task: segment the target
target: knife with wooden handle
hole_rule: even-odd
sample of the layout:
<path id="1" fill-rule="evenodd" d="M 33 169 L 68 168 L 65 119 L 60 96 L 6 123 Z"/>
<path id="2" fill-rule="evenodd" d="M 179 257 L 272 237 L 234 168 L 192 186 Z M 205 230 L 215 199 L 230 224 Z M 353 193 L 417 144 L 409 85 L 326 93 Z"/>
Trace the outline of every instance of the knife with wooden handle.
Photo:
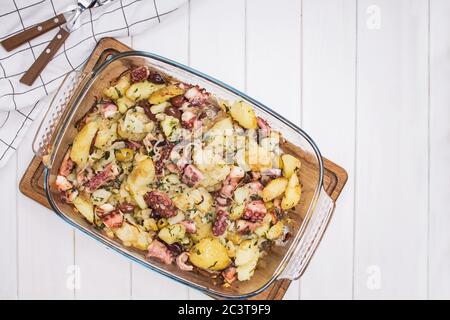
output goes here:
<path id="1" fill-rule="evenodd" d="M 53 29 L 66 23 L 66 16 L 62 13 L 52 18 L 35 25 L 25 30 L 18 33 L 13 36 L 1 41 L 1 45 L 5 48 L 6 51 L 10 51 L 15 49 L 25 43 Z"/>
<path id="2" fill-rule="evenodd" d="M 27 30 L 17 35 L 18 37 L 12 40 L 8 39 L 4 40 L 2 43 L 6 41 L 6 46 L 13 47 L 25 39 L 31 39 L 57 26 L 56 24 L 61 25 L 65 22 L 65 23 L 54 37 L 49 44 L 25 73 L 19 81 L 26 85 L 31 86 L 46 66 L 51 60 L 59 49 L 64 43 L 70 33 L 75 27 L 75 25 L 82 12 L 95 6 L 102 6 L 114 1 L 112 0 L 78 0 L 77 5 L 76 5 L 63 14 L 64 22 L 60 23 L 62 19 L 58 16 L 48 20 L 41 24 L 30 33 L 25 33 L 29 30 Z M 52 20 L 51 24 L 48 22 Z M 46 28 L 46 31 L 42 30 Z"/>
<path id="3" fill-rule="evenodd" d="M 19 81 L 26 85 L 31 86 L 39 75 L 40 75 L 42 71 L 59 49 L 64 43 L 70 33 L 66 29 L 62 28 L 59 31 L 44 50 L 35 61 L 32 65 L 22 77 Z"/>

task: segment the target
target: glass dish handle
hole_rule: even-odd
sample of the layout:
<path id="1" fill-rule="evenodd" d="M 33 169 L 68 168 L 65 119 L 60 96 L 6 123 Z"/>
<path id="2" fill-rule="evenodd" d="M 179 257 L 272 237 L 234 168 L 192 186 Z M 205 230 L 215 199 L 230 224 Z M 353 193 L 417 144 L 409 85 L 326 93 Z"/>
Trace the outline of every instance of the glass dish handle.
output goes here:
<path id="1" fill-rule="evenodd" d="M 34 154 L 42 159 L 45 166 L 50 167 L 53 159 L 52 148 L 57 138 L 55 135 L 56 128 L 64 123 L 64 120 L 67 116 L 67 112 L 70 101 L 82 81 L 87 78 L 85 73 L 78 71 L 72 71 L 66 75 L 63 81 L 59 87 L 50 103 L 41 123 L 34 138 L 32 147 L 33 147 Z"/>
<path id="2" fill-rule="evenodd" d="M 334 202 L 322 187 L 322 189 L 318 198 L 316 206 L 308 224 L 304 234 L 287 265 L 279 277 L 282 278 L 292 280 L 297 280 L 303 273 L 310 262 L 311 258 L 318 246 L 326 229 L 334 208 Z"/>

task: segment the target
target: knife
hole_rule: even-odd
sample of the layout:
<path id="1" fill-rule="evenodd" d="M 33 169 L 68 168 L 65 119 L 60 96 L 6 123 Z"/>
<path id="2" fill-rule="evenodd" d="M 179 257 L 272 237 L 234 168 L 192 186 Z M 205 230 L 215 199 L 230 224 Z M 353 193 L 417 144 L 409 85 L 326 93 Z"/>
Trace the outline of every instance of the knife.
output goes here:
<path id="1" fill-rule="evenodd" d="M 2 44 L 6 49 L 4 42 L 8 44 L 21 42 L 21 44 L 42 34 L 58 26 L 62 26 L 59 31 L 50 42 L 44 50 L 21 78 L 19 81 L 26 85 L 31 86 L 62 45 L 68 37 L 71 31 L 75 29 L 78 20 L 82 12 L 97 5 L 98 6 L 104 5 L 113 1 L 114 0 L 78 0 L 77 4 L 68 8 L 66 12 L 60 14 L 32 28 L 26 30 L 12 37 L 12 38 L 17 36 L 16 42 L 7 43 L 11 38 L 7 39 L 2 42 Z M 29 39 L 24 41 L 20 39 Z"/>
<path id="2" fill-rule="evenodd" d="M 87 8 L 93 6 L 98 1 L 94 0 L 79 0 L 77 5 L 73 5 L 69 7 L 63 12 L 45 21 L 39 23 L 30 27 L 25 30 L 18 33 L 0 42 L 6 51 L 11 51 L 15 49 L 25 43 L 35 38 L 40 36 L 53 29 L 71 20 L 71 19 L 78 10 L 84 10 L 81 8 Z"/>

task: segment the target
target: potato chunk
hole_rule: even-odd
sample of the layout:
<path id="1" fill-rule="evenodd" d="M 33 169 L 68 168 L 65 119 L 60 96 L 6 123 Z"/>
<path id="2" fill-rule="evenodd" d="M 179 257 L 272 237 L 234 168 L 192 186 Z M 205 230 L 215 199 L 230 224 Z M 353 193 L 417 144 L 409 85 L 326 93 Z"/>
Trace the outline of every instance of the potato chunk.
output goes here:
<path id="1" fill-rule="evenodd" d="M 196 225 L 196 233 L 192 234 L 191 236 L 194 241 L 199 241 L 205 238 L 208 238 L 213 236 L 212 231 L 212 223 L 203 221 L 202 220 L 199 216 L 197 216 L 193 219 Z"/>
<path id="2" fill-rule="evenodd" d="M 98 130 L 97 135 L 95 139 L 95 147 L 99 148 L 100 149 L 104 148 L 106 146 L 111 145 L 116 139 L 117 141 L 117 123 L 108 124 L 108 125 L 103 126 Z"/>
<path id="3" fill-rule="evenodd" d="M 93 223 L 94 218 L 94 214 L 93 205 L 90 201 L 86 200 L 79 196 L 73 200 L 73 203 L 76 208 L 89 222 Z"/>
<path id="4" fill-rule="evenodd" d="M 280 177 L 273 180 L 269 182 L 263 190 L 262 195 L 264 202 L 268 202 L 283 194 L 288 184 L 288 180 L 284 177 Z"/>
<path id="5" fill-rule="evenodd" d="M 116 103 L 118 107 L 119 112 L 123 114 L 124 113 L 130 108 L 135 105 L 134 101 L 131 100 L 125 96 L 122 97 L 116 100 Z"/>
<path id="6" fill-rule="evenodd" d="M 166 116 L 160 123 L 161 128 L 168 141 L 174 142 L 178 140 L 179 139 L 180 131 L 179 132 L 180 126 L 181 128 L 180 122 L 177 118 L 170 116 Z"/>
<path id="7" fill-rule="evenodd" d="M 232 105 L 230 109 L 230 113 L 233 119 L 238 122 L 241 126 L 247 129 L 256 129 L 257 127 L 257 120 L 255 112 L 252 107 L 248 104 L 244 102 L 240 101 L 238 101 Z"/>
<path id="8" fill-rule="evenodd" d="M 123 138 L 135 141 L 140 141 L 145 137 L 147 133 L 153 130 L 154 126 L 154 122 L 150 120 L 143 112 L 139 112 L 133 109 L 129 109 L 123 118 L 119 120 L 117 130 L 118 135 Z"/>
<path id="9" fill-rule="evenodd" d="M 270 228 L 266 234 L 266 238 L 270 240 L 275 240 L 279 238 L 283 233 L 283 231 L 284 225 L 282 221 L 278 221 L 276 224 L 271 227 Z"/>
<path id="10" fill-rule="evenodd" d="M 158 237 L 166 243 L 170 245 L 171 244 L 181 241 L 184 237 L 186 232 L 186 230 L 184 226 L 180 224 L 174 224 L 161 229 L 158 234 Z"/>
<path id="11" fill-rule="evenodd" d="M 261 171 L 265 169 L 271 168 L 273 160 L 272 158 L 272 154 L 264 148 L 260 147 L 256 141 L 249 141 L 249 149 L 246 155 L 246 161 L 250 167 L 254 171 Z"/>
<path id="12" fill-rule="evenodd" d="M 97 122 L 89 122 L 84 126 L 76 136 L 71 150 L 70 157 L 79 167 L 84 168 L 87 164 L 90 152 L 90 148 L 93 140 L 98 130 L 98 126 Z"/>
<path id="13" fill-rule="evenodd" d="M 105 89 L 104 94 L 107 97 L 113 100 L 117 100 L 125 95 L 126 91 L 130 86 L 130 81 L 129 76 L 122 76 L 115 85 Z"/>
<path id="14" fill-rule="evenodd" d="M 296 173 L 295 173 L 290 176 L 289 182 L 286 188 L 285 194 L 283 198 L 281 203 L 281 207 L 283 210 L 287 210 L 292 208 L 296 206 L 298 203 L 300 199 L 301 195 L 301 186 L 300 186 L 298 177 Z"/>
<path id="15" fill-rule="evenodd" d="M 170 99 L 176 96 L 180 95 L 184 93 L 184 90 L 174 85 L 169 85 L 169 86 L 161 88 L 156 91 L 155 91 L 150 95 L 149 100 L 150 104 L 159 104 L 169 100 Z"/>
<path id="16" fill-rule="evenodd" d="M 149 98 L 151 94 L 162 87 L 162 85 L 158 85 L 150 82 L 148 81 L 144 81 L 142 82 L 138 82 L 133 84 L 127 89 L 126 93 L 126 97 L 131 100 L 133 101 L 137 101 Z"/>
<path id="17" fill-rule="evenodd" d="M 291 176 L 295 171 L 296 170 L 301 167 L 301 163 L 300 160 L 289 154 L 283 154 L 281 157 L 283 164 L 283 176 L 287 178 L 290 178 Z"/>
<path id="18" fill-rule="evenodd" d="M 121 227 L 118 228 L 114 231 L 117 237 L 122 241 L 123 241 L 125 246 L 131 246 L 134 242 L 138 240 L 139 233 L 139 229 L 133 225 L 130 224 L 126 222 L 124 222 Z"/>
<path id="19" fill-rule="evenodd" d="M 239 246 L 236 251 L 235 265 L 237 266 L 238 281 L 242 281 L 249 280 L 253 274 L 257 264 L 259 257 L 260 253 L 255 241 L 251 240 L 244 240 Z"/>
<path id="20" fill-rule="evenodd" d="M 233 129 L 233 123 L 231 119 L 232 118 L 227 117 L 225 118 L 220 120 L 216 122 L 213 126 L 209 131 L 213 132 L 218 135 L 223 135 L 228 132 L 231 133 L 232 133 Z"/>
<path id="21" fill-rule="evenodd" d="M 191 248 L 189 259 L 191 263 L 197 267 L 204 269 L 215 271 L 222 270 L 226 268 L 231 262 L 230 258 L 228 257 L 227 250 L 218 239 L 214 238 L 205 238 Z"/>
<path id="22" fill-rule="evenodd" d="M 205 189 L 201 187 L 197 189 L 197 195 L 198 193 L 200 199 L 196 201 L 196 208 L 201 211 L 201 212 L 206 213 L 210 210 L 214 202 L 214 200 L 209 192 Z"/>
<path id="23" fill-rule="evenodd" d="M 128 177 L 127 182 L 129 190 L 138 204 L 142 210 L 148 207 L 142 199 L 142 197 L 148 190 L 147 186 L 154 181 L 155 173 L 155 168 L 152 159 L 148 157 L 140 161 L 138 161 L 134 168 Z"/>

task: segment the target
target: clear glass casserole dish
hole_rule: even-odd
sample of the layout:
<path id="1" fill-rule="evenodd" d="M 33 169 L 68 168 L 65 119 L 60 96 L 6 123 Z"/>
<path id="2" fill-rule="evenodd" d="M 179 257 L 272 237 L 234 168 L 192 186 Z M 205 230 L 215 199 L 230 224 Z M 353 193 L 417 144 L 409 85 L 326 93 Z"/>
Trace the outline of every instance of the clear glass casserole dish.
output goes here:
<path id="1" fill-rule="evenodd" d="M 320 151 L 310 137 L 301 129 L 269 108 L 241 92 L 221 82 L 193 69 L 162 57 L 147 52 L 131 51 L 115 55 L 90 72 L 73 72 L 68 75 L 58 90 L 37 132 L 33 146 L 35 153 L 42 158 L 45 165 L 45 191 L 49 202 L 55 212 L 68 223 L 121 254 L 149 268 L 187 285 L 211 295 L 223 298 L 248 298 L 261 292 L 270 286 L 277 279 L 297 279 L 302 275 L 323 235 L 334 208 L 334 202 L 323 189 L 324 167 Z M 198 85 L 223 100 L 242 100 L 253 106 L 257 115 L 268 121 L 272 128 L 282 133 L 287 142 L 281 146 L 285 151 L 295 155 L 301 159 L 302 165 L 299 173 L 302 186 L 302 196 L 300 202 L 290 214 L 293 221 L 291 228 L 292 236 L 284 246 L 272 246 L 270 254 L 262 258 L 253 277 L 248 281 L 238 282 L 229 287 L 211 283 L 211 277 L 199 272 L 188 272 L 180 270 L 174 265 L 167 265 L 157 260 L 146 259 L 142 251 L 124 246 L 119 240 L 108 237 L 88 222 L 68 204 L 62 200 L 55 184 L 59 166 L 77 132 L 75 125 L 90 109 L 103 90 L 117 77 L 131 67 L 144 65 L 163 74 L 187 83 Z"/>

